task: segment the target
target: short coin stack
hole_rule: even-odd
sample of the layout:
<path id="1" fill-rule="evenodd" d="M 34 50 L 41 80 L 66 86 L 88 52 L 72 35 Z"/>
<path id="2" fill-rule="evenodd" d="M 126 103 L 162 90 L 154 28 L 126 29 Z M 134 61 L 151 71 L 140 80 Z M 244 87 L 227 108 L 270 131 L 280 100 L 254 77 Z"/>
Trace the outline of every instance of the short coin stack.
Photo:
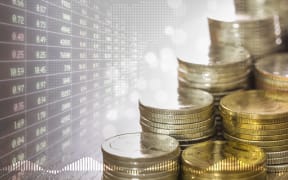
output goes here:
<path id="1" fill-rule="evenodd" d="M 281 93 L 281 92 L 286 93 L 287 93 L 288 96 L 288 53 L 281 53 L 277 54 L 274 54 L 258 60 L 255 65 L 255 72 L 256 86 L 261 89 L 263 89 L 275 91 Z"/>
<path id="2" fill-rule="evenodd" d="M 207 141 L 199 144 L 195 144 L 184 150 L 181 157 L 182 163 L 182 174 L 183 180 L 226 180 L 230 179 L 237 180 L 262 180 L 266 179 L 266 170 L 265 166 L 266 156 L 263 150 L 253 145 L 246 144 L 242 143 L 222 141 Z"/>
<path id="3" fill-rule="evenodd" d="M 213 99 L 212 95 L 204 91 L 200 90 L 195 90 L 191 91 L 189 97 L 179 97 L 179 96 L 176 90 L 168 93 L 167 97 L 167 101 L 158 101 L 152 94 L 148 93 L 140 98 L 139 103 L 139 108 L 141 117 L 140 122 L 143 132 L 150 132 L 162 134 L 169 135 L 173 137 L 178 140 L 182 149 L 196 142 L 205 140 L 211 137 L 215 134 L 215 127 L 214 122 L 212 117 L 213 111 Z"/>
<path id="4" fill-rule="evenodd" d="M 231 94 L 221 99 L 220 104 L 220 111 L 223 118 L 224 130 L 224 137 L 229 140 L 256 145 L 264 149 L 267 154 L 267 172 L 277 172 L 288 171 L 288 102 L 282 101 L 282 97 L 270 91 L 256 90 L 252 90 L 250 91 L 244 91 Z"/>
<path id="5" fill-rule="evenodd" d="M 129 180 L 133 179 L 142 180 L 177 180 L 179 171 L 179 161 L 180 151 L 179 144 L 174 138 L 164 135 L 159 135 L 151 133 L 132 133 L 130 134 L 125 134 L 116 136 L 106 140 L 102 145 L 103 158 L 104 168 L 103 176 L 103 180 Z"/>
<path id="6" fill-rule="evenodd" d="M 251 69 L 251 61 L 250 54 L 244 49 L 240 47 L 226 46 L 219 45 L 211 46 L 208 45 L 202 48 L 203 52 L 195 51 L 190 55 L 186 57 L 179 57 L 178 60 L 179 65 L 178 70 L 178 78 L 179 86 L 178 90 L 180 95 L 184 97 L 189 95 L 190 91 L 194 89 L 201 89 L 209 92 L 213 95 L 215 108 L 217 110 L 219 102 L 222 97 L 235 91 L 243 90 L 249 88 L 249 77 Z M 216 115 L 217 132 L 221 134 L 222 128 L 221 121 Z"/>
<path id="7" fill-rule="evenodd" d="M 282 42 L 281 33 L 278 16 L 267 13 L 261 15 L 237 14 L 235 17 L 231 16 L 224 16 L 222 17 L 212 16 L 208 18 L 210 34 L 212 44 L 229 44 L 237 46 L 242 46 L 248 50 L 255 59 L 262 57 L 265 55 L 273 53 L 281 50 L 282 46 Z"/>

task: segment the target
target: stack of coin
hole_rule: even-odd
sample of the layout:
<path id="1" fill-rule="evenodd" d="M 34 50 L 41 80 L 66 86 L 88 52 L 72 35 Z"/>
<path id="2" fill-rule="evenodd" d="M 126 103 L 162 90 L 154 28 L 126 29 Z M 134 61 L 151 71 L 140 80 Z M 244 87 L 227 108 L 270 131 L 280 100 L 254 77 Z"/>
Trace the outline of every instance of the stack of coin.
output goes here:
<path id="1" fill-rule="evenodd" d="M 224 45 L 213 45 L 211 46 L 207 44 L 202 48 L 202 51 L 195 51 L 191 53 L 185 57 L 179 57 L 178 60 L 179 65 L 178 70 L 178 78 L 179 86 L 178 90 L 180 95 L 184 97 L 190 94 L 195 88 L 204 90 L 209 92 L 213 95 L 215 108 L 217 110 L 220 99 L 224 96 L 233 92 L 246 89 L 249 87 L 249 78 L 251 70 L 251 58 L 249 53 L 244 48 Z M 217 134 L 221 136 L 222 129 L 221 120 L 217 114 L 216 110 L 215 115 L 217 127 Z"/>
<path id="2" fill-rule="evenodd" d="M 262 180 L 266 179 L 266 170 L 265 166 L 266 156 L 263 150 L 256 146 L 243 143 L 234 142 L 226 141 L 207 141 L 199 144 L 195 144 L 184 150 L 181 156 L 182 164 L 182 174 L 183 180 L 225 180 L 229 179 L 238 180 Z"/>
<path id="3" fill-rule="evenodd" d="M 284 97 L 271 91 L 257 90 L 253 90 L 249 91 L 244 91 L 231 94 L 221 99 L 220 104 L 220 113 L 223 118 L 224 130 L 224 137 L 229 140 L 247 143 L 256 145 L 264 149 L 267 154 L 267 168 L 268 172 L 274 172 L 281 171 L 288 167 L 288 102 L 283 100 Z"/>
<path id="4" fill-rule="evenodd" d="M 258 60 L 255 64 L 255 76 L 256 84 L 257 88 L 262 89 L 270 90 L 285 94 L 285 93 L 288 94 L 288 53 L 277 53 L 279 54 L 274 54 Z"/>
<path id="5" fill-rule="evenodd" d="M 282 40 L 287 42 L 283 42 L 287 47 L 288 21 L 287 17 L 288 13 L 288 1 L 286 0 L 252 0 L 254 1 L 248 0 L 234 0 L 235 7 L 236 11 L 236 13 L 242 13 L 256 14 L 260 14 L 264 12 L 262 11 L 269 11 L 278 15 L 279 17 L 280 26 L 281 28 Z"/>
<path id="6" fill-rule="evenodd" d="M 189 96 L 190 97 L 180 97 L 176 90 L 172 92 L 168 92 L 166 101 L 159 101 L 158 96 L 154 96 L 151 93 L 143 94 L 139 101 L 139 107 L 141 119 L 140 118 L 140 123 L 144 132 L 150 132 L 162 134 L 169 135 L 173 137 L 178 140 L 182 149 L 196 142 L 203 141 L 212 137 L 215 133 L 215 127 L 214 122 L 212 117 L 214 108 L 213 107 L 213 99 L 212 95 L 207 92 L 200 90 L 191 90 Z"/>
<path id="7" fill-rule="evenodd" d="M 220 44 L 218 43 L 230 44 L 238 46 L 242 46 L 250 52 L 254 59 L 257 59 L 264 56 L 278 51 L 282 49 L 282 45 L 281 30 L 279 22 L 279 16 L 266 12 L 260 15 L 238 14 L 234 16 L 222 16 L 224 17 L 211 16 L 208 18 L 209 24 L 210 36 L 212 44 Z"/>
<path id="8" fill-rule="evenodd" d="M 125 134 L 116 136 L 106 140 L 102 145 L 103 160 L 104 168 L 103 176 L 103 180 L 129 180 L 133 179 L 142 180 L 149 180 L 153 179 L 158 180 L 177 180 L 179 172 L 179 160 L 180 152 L 179 143 L 173 138 L 166 135 L 162 135 L 150 133 L 133 133 L 129 134 Z"/>

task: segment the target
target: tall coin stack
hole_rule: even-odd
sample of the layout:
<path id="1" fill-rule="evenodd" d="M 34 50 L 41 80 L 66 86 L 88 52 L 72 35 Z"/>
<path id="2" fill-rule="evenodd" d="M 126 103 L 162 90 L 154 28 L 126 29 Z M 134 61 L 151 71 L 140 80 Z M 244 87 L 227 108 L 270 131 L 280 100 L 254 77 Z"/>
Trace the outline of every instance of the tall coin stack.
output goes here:
<path id="1" fill-rule="evenodd" d="M 265 166 L 266 156 L 262 149 L 253 145 L 246 144 L 234 142 L 220 141 L 208 141 L 203 143 L 195 144 L 184 150 L 181 156 L 182 164 L 182 172 L 183 180 L 226 180 L 230 179 L 237 180 L 266 180 L 266 170 Z"/>
<path id="2" fill-rule="evenodd" d="M 256 145 L 263 148 L 267 155 L 267 172 L 279 172 L 288 171 L 288 102 L 282 101 L 282 97 L 272 91 L 254 90 L 250 91 L 236 92 L 221 99 L 220 104 L 220 111 L 223 118 L 224 130 L 224 137 L 229 140 Z"/>
<path id="3" fill-rule="evenodd" d="M 187 57 L 179 57 L 178 60 L 179 65 L 178 68 L 178 80 L 179 86 L 178 90 L 180 95 L 184 97 L 189 96 L 190 92 L 193 92 L 193 89 L 201 89 L 209 92 L 213 95 L 214 99 L 214 105 L 216 106 L 215 119 L 217 127 L 217 133 L 221 138 L 222 128 L 222 124 L 217 111 L 219 102 L 222 97 L 233 92 L 246 89 L 249 87 L 249 77 L 251 70 L 251 60 L 250 55 L 247 50 L 240 47 L 236 47 L 224 45 L 214 45 L 210 46 L 208 45 L 202 48 L 203 52 L 195 51 Z"/>
<path id="4" fill-rule="evenodd" d="M 262 89 L 270 90 L 288 95 L 288 53 L 281 53 L 277 54 L 274 54 L 258 60 L 256 64 L 255 65 L 255 76 L 256 84 L 257 88 Z"/>
<path id="5" fill-rule="evenodd" d="M 179 97 L 178 92 L 177 94 L 176 90 L 168 93 L 167 97 L 167 101 L 161 101 L 156 98 L 153 94 L 148 93 L 140 98 L 139 103 L 140 117 L 141 115 L 140 123 L 142 127 L 143 132 L 151 132 L 161 134 L 169 135 L 173 137 L 178 140 L 182 149 L 196 142 L 203 141 L 212 137 L 215 133 L 215 127 L 214 122 L 212 118 L 213 110 L 213 99 L 212 95 L 204 91 L 200 90 L 192 90 L 188 97 Z"/>
<path id="6" fill-rule="evenodd" d="M 177 180 L 179 171 L 179 161 L 180 151 L 179 144 L 174 138 L 164 135 L 160 135 L 149 133 L 133 133 L 129 134 L 125 134 L 116 136 L 106 140 L 102 145 L 103 161 L 104 165 L 103 180 L 129 180 L 133 179 L 142 180 Z"/>
<path id="7" fill-rule="evenodd" d="M 288 13 L 288 1 L 286 0 L 252 0 L 254 1 L 248 0 L 234 0 L 235 7 L 236 13 L 247 13 L 252 14 L 250 13 L 256 14 L 263 13 L 263 11 L 267 10 L 271 12 L 272 13 L 279 15 L 279 21 L 280 23 L 282 40 L 287 41 L 283 43 L 287 46 L 288 28 L 288 21 L 287 17 Z"/>
<path id="8" fill-rule="evenodd" d="M 260 15 L 238 14 L 234 16 L 224 16 L 222 17 L 212 16 L 208 18 L 210 36 L 212 44 L 229 44 L 237 46 L 242 46 L 250 52 L 254 59 L 257 59 L 265 55 L 273 53 L 281 50 L 282 46 L 281 30 L 278 16 L 266 13 Z"/>

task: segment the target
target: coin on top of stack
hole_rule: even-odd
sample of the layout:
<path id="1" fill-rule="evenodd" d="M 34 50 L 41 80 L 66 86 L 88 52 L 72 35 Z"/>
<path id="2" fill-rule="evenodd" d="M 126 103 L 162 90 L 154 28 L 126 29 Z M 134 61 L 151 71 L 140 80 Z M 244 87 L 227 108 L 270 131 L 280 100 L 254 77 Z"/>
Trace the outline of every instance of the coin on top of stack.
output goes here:
<path id="1" fill-rule="evenodd" d="M 259 14 L 251 14 L 247 13 L 243 14 L 225 15 L 221 16 L 215 15 L 211 15 L 208 19 L 210 35 L 211 40 L 212 44 L 229 44 L 238 46 L 242 46 L 248 50 L 255 59 L 257 59 L 269 54 L 276 52 L 282 49 L 282 43 L 281 30 L 279 22 L 279 17 L 268 11 L 264 11 L 263 13 Z"/>
<path id="2" fill-rule="evenodd" d="M 206 141 L 206 142 L 195 144 L 186 149 L 182 152 L 181 159 L 182 163 L 181 166 L 182 172 L 182 176 L 183 180 L 212 180 L 210 179 L 217 180 L 237 179 L 242 180 L 261 180 L 266 179 L 266 170 L 265 166 L 266 162 L 266 156 L 264 151 L 260 148 L 256 146 L 248 144 L 236 142 L 228 141 Z"/>
<path id="3" fill-rule="evenodd" d="M 166 99 L 157 97 L 157 94 L 149 93 L 142 94 L 139 100 L 140 120 L 141 127 L 144 132 L 150 132 L 169 135 L 175 138 L 179 141 L 181 148 L 185 148 L 187 146 L 196 142 L 205 140 L 213 136 L 215 132 L 215 127 L 214 122 L 212 117 L 214 109 L 213 106 L 213 99 L 212 95 L 207 92 L 200 90 L 195 90 L 191 91 L 189 97 L 180 97 L 176 90 L 167 91 Z"/>
<path id="4" fill-rule="evenodd" d="M 223 119 L 224 131 L 224 137 L 229 140 L 256 145 L 264 149 L 267 155 L 267 171 L 269 172 L 282 171 L 284 166 L 288 167 L 288 106 L 288 102 L 283 100 L 282 96 L 271 91 L 257 90 L 252 90 L 250 91 L 237 92 L 224 97 L 220 102 L 220 112 Z"/>
<path id="5" fill-rule="evenodd" d="M 285 94 L 286 92 L 288 95 L 288 53 L 278 53 L 263 58 L 258 60 L 255 64 L 255 76 L 256 84 L 257 88 L 262 89 L 270 90 L 281 93 Z"/>
<path id="6" fill-rule="evenodd" d="M 106 140 L 102 145 L 103 161 L 104 165 L 103 180 L 123 180 L 134 179 L 143 180 L 147 179 L 166 180 L 177 180 L 179 171 L 179 160 L 180 152 L 179 143 L 173 138 L 169 136 L 151 133 L 131 133 L 129 134 L 124 134 L 113 137 Z"/>
<path id="7" fill-rule="evenodd" d="M 194 51 L 190 51 L 184 52 L 179 51 L 178 60 L 179 67 L 178 68 L 178 79 L 179 85 L 178 90 L 180 95 L 184 97 L 189 95 L 193 89 L 201 89 L 209 92 L 213 95 L 216 112 L 215 120 L 217 125 L 217 132 L 221 137 L 222 128 L 222 124 L 217 111 L 219 102 L 222 97 L 233 92 L 247 89 L 249 86 L 249 80 L 251 69 L 251 57 L 248 51 L 243 48 L 226 45 L 211 45 L 210 46 L 208 42 L 199 48 L 195 47 Z"/>

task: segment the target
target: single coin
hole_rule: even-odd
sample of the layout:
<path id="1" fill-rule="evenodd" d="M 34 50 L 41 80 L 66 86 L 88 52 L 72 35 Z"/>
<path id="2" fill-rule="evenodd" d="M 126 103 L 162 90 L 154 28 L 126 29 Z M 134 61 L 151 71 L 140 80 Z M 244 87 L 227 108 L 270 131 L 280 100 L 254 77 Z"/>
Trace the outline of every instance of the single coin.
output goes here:
<path id="1" fill-rule="evenodd" d="M 248 119 L 259 119 L 265 121 L 265 120 L 283 118 L 288 117 L 288 102 L 284 102 L 279 100 L 275 98 L 275 96 L 272 92 L 260 90 L 251 90 L 249 91 L 237 92 L 226 96 L 221 99 L 220 104 L 220 109 L 224 114 L 228 114 L 231 116 L 240 117 Z"/>
<path id="2" fill-rule="evenodd" d="M 284 81 L 288 83 L 288 68 L 287 70 L 288 62 L 288 53 L 279 53 L 271 55 L 258 60 L 257 61 L 255 64 L 255 68 L 259 74 L 260 73 L 263 76 L 273 80 L 277 80 Z"/>
<path id="3" fill-rule="evenodd" d="M 265 118 L 260 119 L 256 117 L 251 118 L 247 117 L 235 116 L 236 115 L 232 116 L 232 115 L 224 111 L 221 106 L 219 106 L 220 114 L 224 121 L 235 124 L 239 123 L 255 125 L 267 125 L 283 123 L 287 122 L 287 117 L 284 116 L 280 118 L 271 118 L 263 119 Z"/>
<path id="4" fill-rule="evenodd" d="M 173 134 L 161 129 L 153 128 L 149 128 L 141 125 L 143 132 L 150 132 L 160 134 L 165 134 L 175 138 L 178 140 L 185 140 L 183 141 L 194 139 L 196 140 L 201 139 L 208 136 L 213 136 L 215 133 L 215 127 L 213 127 L 204 131 L 204 130 L 196 132 L 194 132 L 183 134 Z"/>
<path id="5" fill-rule="evenodd" d="M 116 159 L 138 162 L 158 161 L 156 159 L 165 159 L 165 157 L 169 158 L 170 156 L 179 152 L 179 144 L 177 140 L 171 137 L 164 135 L 148 133 L 133 133 L 129 134 L 125 134 L 112 137 L 108 139 L 102 144 L 102 148 L 103 156 L 107 156 Z"/>
<path id="6" fill-rule="evenodd" d="M 234 128 L 248 129 L 255 130 L 265 130 L 263 131 L 270 130 L 275 130 L 284 129 L 288 129 L 288 121 L 283 123 L 273 124 L 253 124 L 243 123 L 235 121 L 231 121 L 227 120 L 228 121 L 224 121 L 224 122 L 227 126 L 228 127 L 232 126 Z"/>
<path id="7" fill-rule="evenodd" d="M 288 164 L 283 164 L 279 165 L 267 165 L 267 172 L 273 173 L 288 172 Z"/>
<path id="8" fill-rule="evenodd" d="M 284 151 L 269 152 L 266 152 L 267 158 L 269 159 L 280 158 L 284 157 L 288 157 L 288 149 Z"/>
<path id="9" fill-rule="evenodd" d="M 149 120 L 144 117 L 142 117 L 140 118 L 140 122 L 142 122 L 147 126 L 162 129 L 173 130 L 190 129 L 200 128 L 202 127 L 213 126 L 214 122 L 212 118 L 208 119 L 204 121 L 200 121 L 195 123 L 181 124 L 174 124 L 160 123 L 154 122 Z"/>
<path id="10" fill-rule="evenodd" d="M 148 111 L 158 114 L 180 115 L 184 115 L 196 113 L 200 112 L 206 109 L 213 104 L 213 96 L 207 92 L 200 90 L 196 90 L 190 91 L 189 98 L 183 98 L 179 95 L 177 91 L 173 92 L 167 93 L 167 97 L 166 101 L 162 101 L 156 98 L 153 94 L 149 93 L 143 94 L 140 99 L 139 102 L 139 106 Z"/>
<path id="11" fill-rule="evenodd" d="M 165 119 L 172 120 L 170 119 L 180 120 L 178 121 L 185 120 L 189 120 L 189 119 L 193 121 L 194 120 L 198 121 L 205 120 L 211 117 L 212 114 L 214 110 L 214 108 L 212 104 L 211 105 L 206 107 L 206 109 L 204 109 L 201 111 L 193 113 L 187 114 L 175 114 L 171 112 L 170 114 L 168 113 L 162 113 L 161 115 L 160 110 L 158 113 L 152 112 L 148 110 L 143 107 L 139 106 L 140 114 L 150 120 L 151 118 L 151 120 L 155 119 L 158 123 L 159 120 L 160 122 L 162 121 L 165 123 Z M 160 120 L 163 119 L 164 119 L 164 120 Z"/>
<path id="12" fill-rule="evenodd" d="M 226 124 L 224 119 L 223 121 L 223 126 L 225 131 L 232 134 L 241 134 L 253 136 L 273 136 L 278 137 L 282 135 L 285 136 L 288 134 L 288 129 L 269 130 L 257 130 L 249 129 L 239 128 L 235 128 L 232 126 L 227 125 L 227 122 Z"/>
<path id="13" fill-rule="evenodd" d="M 284 146 L 288 145 L 288 139 L 273 141 L 263 141 L 247 140 L 238 138 L 228 134 L 224 132 L 223 134 L 226 139 L 233 141 L 241 142 L 249 144 L 252 144 L 260 147 L 264 149 L 264 148 L 268 147 L 279 146 Z"/>
<path id="14" fill-rule="evenodd" d="M 287 134 L 273 135 L 272 134 L 268 135 L 264 136 L 266 135 L 257 135 L 250 133 L 252 134 L 249 134 L 239 133 L 232 130 L 227 130 L 227 128 L 225 128 L 225 132 L 229 134 L 234 137 L 236 137 L 240 139 L 256 141 L 275 141 L 280 140 L 278 141 L 288 139 L 288 132 Z M 242 130 L 245 131 L 245 129 Z M 255 129 L 254 131 L 256 131 Z"/>
<path id="15" fill-rule="evenodd" d="M 152 126 L 147 125 L 144 121 L 141 121 L 140 124 L 143 128 L 144 129 L 149 129 L 149 132 L 156 132 L 162 134 L 180 135 L 185 134 L 191 134 L 198 133 L 200 132 L 209 130 L 214 128 L 215 124 L 212 120 L 212 123 L 207 126 L 202 126 L 197 128 L 185 129 L 170 129 L 160 128 L 156 128 Z"/>
<path id="16" fill-rule="evenodd" d="M 179 76 L 178 79 L 178 81 L 180 85 L 184 84 L 184 87 L 194 88 L 195 89 L 199 89 L 211 92 L 212 93 L 216 93 L 226 91 L 230 91 L 242 88 L 246 88 L 248 85 L 248 78 L 245 78 L 235 82 L 227 83 L 223 84 L 225 83 L 220 84 L 220 83 L 215 84 L 205 83 L 202 84 L 198 83 L 190 82 L 187 80 Z"/>
<path id="17" fill-rule="evenodd" d="M 275 165 L 284 164 L 288 164 L 288 158 L 286 155 L 285 157 L 279 158 L 268 158 L 267 161 L 267 165 Z"/>
<path id="18" fill-rule="evenodd" d="M 231 67 L 232 69 L 236 68 L 235 65 L 240 65 L 237 67 L 245 66 L 251 63 L 251 57 L 249 52 L 245 49 L 241 47 L 230 46 L 226 45 L 210 45 L 208 43 L 204 44 L 203 43 L 202 51 L 192 51 L 194 52 L 188 54 L 183 51 L 178 52 L 178 63 L 181 65 L 186 65 L 184 66 L 193 68 L 197 67 L 195 70 L 203 68 L 209 68 L 213 67 L 213 69 L 220 69 L 225 71 L 227 67 Z"/>

